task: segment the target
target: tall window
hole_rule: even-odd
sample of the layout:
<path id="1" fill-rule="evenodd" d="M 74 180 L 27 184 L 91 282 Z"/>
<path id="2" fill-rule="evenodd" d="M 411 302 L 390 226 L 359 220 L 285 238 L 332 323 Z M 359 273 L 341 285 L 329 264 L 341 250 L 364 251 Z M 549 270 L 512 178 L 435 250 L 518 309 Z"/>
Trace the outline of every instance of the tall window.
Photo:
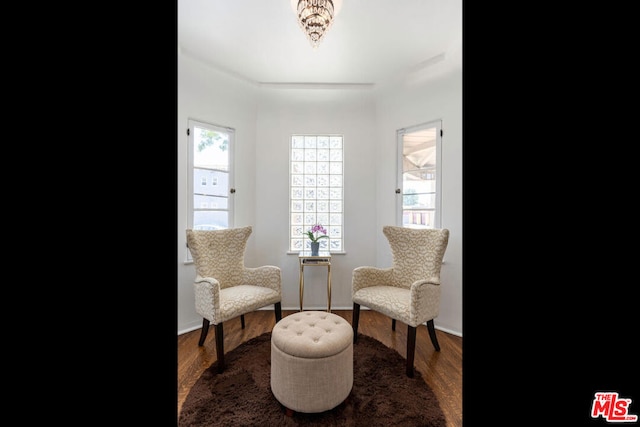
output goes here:
<path id="1" fill-rule="evenodd" d="M 396 192 L 399 196 L 397 202 L 397 225 L 415 228 L 439 228 L 441 224 L 440 216 L 441 196 L 441 174 L 440 169 L 442 130 L 441 121 L 440 120 L 397 131 L 398 143 L 398 186 Z"/>
<path id="2" fill-rule="evenodd" d="M 304 250 L 310 250 L 310 241 L 306 233 L 313 225 L 320 224 L 327 230 L 328 239 L 320 239 L 320 250 L 335 252 L 344 251 L 343 232 L 344 205 L 343 182 L 343 137 L 339 135 L 292 135 L 291 140 L 290 163 L 290 251 L 298 252 Z"/>
<path id="3" fill-rule="evenodd" d="M 202 230 L 225 229 L 233 226 L 233 204 L 229 196 L 233 193 L 231 169 L 234 134 L 234 129 L 189 120 L 189 154 L 188 158 L 189 170 L 189 177 L 188 181 L 190 198 L 189 197 L 188 227 Z"/>

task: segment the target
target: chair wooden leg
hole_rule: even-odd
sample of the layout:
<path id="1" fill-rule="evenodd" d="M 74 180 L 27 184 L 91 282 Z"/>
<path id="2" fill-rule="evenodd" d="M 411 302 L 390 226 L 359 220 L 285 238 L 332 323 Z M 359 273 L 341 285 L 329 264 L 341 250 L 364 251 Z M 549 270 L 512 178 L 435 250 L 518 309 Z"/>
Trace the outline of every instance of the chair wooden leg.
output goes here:
<path id="1" fill-rule="evenodd" d="M 208 332 L 209 327 L 210 323 L 207 319 L 203 319 L 203 325 L 201 331 L 200 340 L 199 338 L 198 346 L 202 346 L 203 345 Z"/>
<path id="2" fill-rule="evenodd" d="M 416 327 L 411 327 L 413 326 L 408 325 L 407 334 L 407 350 L 406 375 L 411 378 L 414 376 L 414 357 L 415 353 L 416 331 Z"/>
<path id="3" fill-rule="evenodd" d="M 215 330 L 216 350 L 218 365 L 218 373 L 222 373 L 225 367 L 224 360 L 224 341 L 223 326 L 222 322 L 214 326 Z"/>
<path id="4" fill-rule="evenodd" d="M 282 313 L 281 302 L 278 302 L 274 304 L 274 308 L 275 314 L 276 323 L 280 321 L 282 317 Z"/>
<path id="5" fill-rule="evenodd" d="M 357 339 L 357 335 L 359 318 L 360 309 L 360 305 L 354 302 L 353 307 L 353 314 L 352 312 L 353 319 L 352 324 L 353 322 L 353 342 L 355 343 Z"/>
<path id="6" fill-rule="evenodd" d="M 440 351 L 440 347 L 437 338 L 434 325 L 434 319 L 427 321 L 427 327 L 431 341 L 436 351 Z"/>
<path id="7" fill-rule="evenodd" d="M 396 329 L 396 319 L 392 319 L 392 331 L 395 331 Z"/>
<path id="8" fill-rule="evenodd" d="M 245 318 L 243 313 L 240 317 L 241 317 L 241 328 L 244 329 L 245 329 Z"/>

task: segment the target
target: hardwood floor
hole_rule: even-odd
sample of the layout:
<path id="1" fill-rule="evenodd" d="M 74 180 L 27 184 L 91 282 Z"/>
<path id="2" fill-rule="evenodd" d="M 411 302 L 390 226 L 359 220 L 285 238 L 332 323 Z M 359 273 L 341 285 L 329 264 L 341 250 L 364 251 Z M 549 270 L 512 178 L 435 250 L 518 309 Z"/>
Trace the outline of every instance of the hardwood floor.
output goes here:
<path id="1" fill-rule="evenodd" d="M 462 427 L 462 338 L 436 329 L 436 335 L 442 351 L 438 352 L 433 348 L 426 325 L 417 329 L 414 366 L 434 392 L 446 417 L 448 427 Z M 215 329 L 211 327 L 203 347 L 198 346 L 200 329 L 177 336 L 178 351 L 177 381 L 178 387 L 178 415 L 192 386 L 206 368 L 216 360 L 215 341 Z M 379 313 L 363 308 L 360 312 L 358 333 L 371 336 L 406 357 L 406 341 L 407 329 L 405 324 L 397 321 L 395 333 L 391 328 L 391 319 Z M 245 315 L 245 330 L 241 329 L 240 317 L 224 323 L 224 338 L 225 352 L 229 352 L 247 340 L 272 330 L 275 324 L 275 316 L 272 310 L 259 310 Z M 352 310 L 332 310 L 332 312 L 352 323 Z M 283 318 L 295 311 L 283 310 Z"/>

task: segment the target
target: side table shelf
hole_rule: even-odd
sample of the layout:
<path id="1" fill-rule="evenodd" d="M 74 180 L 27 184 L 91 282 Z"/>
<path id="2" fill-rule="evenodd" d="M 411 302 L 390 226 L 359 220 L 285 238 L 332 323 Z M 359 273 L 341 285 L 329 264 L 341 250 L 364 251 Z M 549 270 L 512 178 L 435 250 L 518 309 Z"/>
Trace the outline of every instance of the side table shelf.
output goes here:
<path id="1" fill-rule="evenodd" d="M 304 251 L 299 253 L 299 285 L 300 307 L 300 311 L 303 311 L 304 281 L 304 266 L 327 266 L 327 301 L 328 299 L 327 311 L 331 313 L 331 256 L 330 252 L 321 252 L 316 256 L 312 256 L 310 251 Z"/>

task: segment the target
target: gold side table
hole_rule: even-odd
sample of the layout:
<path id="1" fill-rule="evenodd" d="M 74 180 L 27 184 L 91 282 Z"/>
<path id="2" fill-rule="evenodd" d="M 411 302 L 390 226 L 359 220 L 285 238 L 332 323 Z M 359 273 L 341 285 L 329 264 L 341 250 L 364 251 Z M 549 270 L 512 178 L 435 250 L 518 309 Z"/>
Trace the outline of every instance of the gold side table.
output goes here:
<path id="1" fill-rule="evenodd" d="M 331 313 L 331 253 L 321 251 L 318 256 L 312 256 L 310 251 L 304 251 L 299 253 L 299 285 L 300 307 L 300 311 L 303 311 L 304 280 L 304 266 L 327 266 L 327 290 L 328 306 L 327 311 Z"/>

